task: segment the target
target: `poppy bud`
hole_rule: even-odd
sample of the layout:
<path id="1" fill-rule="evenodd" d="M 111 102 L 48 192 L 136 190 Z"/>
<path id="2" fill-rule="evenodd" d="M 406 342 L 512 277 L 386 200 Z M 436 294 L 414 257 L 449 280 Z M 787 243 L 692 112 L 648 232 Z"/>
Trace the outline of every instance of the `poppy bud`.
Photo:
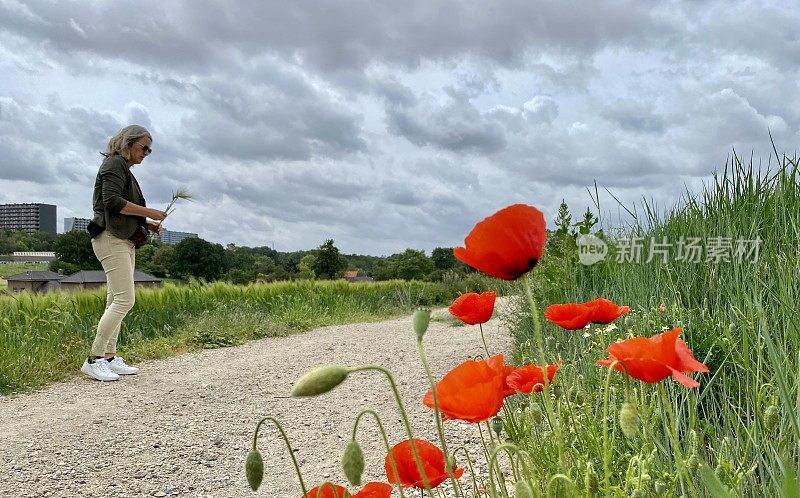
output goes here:
<path id="1" fill-rule="evenodd" d="M 448 455 L 446 461 L 446 466 L 447 464 L 446 470 L 449 472 L 453 472 L 456 468 L 456 463 L 455 459 L 453 455 Z"/>
<path id="2" fill-rule="evenodd" d="M 363 452 L 355 439 L 352 439 L 346 448 L 343 455 L 342 464 L 345 475 L 351 484 L 357 486 L 361 486 L 361 477 L 364 470 L 365 464 Z"/>
<path id="3" fill-rule="evenodd" d="M 623 433 L 628 439 L 635 437 L 639 428 L 639 417 L 636 405 L 627 401 L 623 403 L 623 404 L 619 414 L 619 422 Z"/>
<path id="4" fill-rule="evenodd" d="M 257 449 L 254 449 L 247 455 L 245 468 L 247 481 L 253 491 L 257 491 L 263 479 L 263 469 L 264 471 L 263 459 L 260 453 Z"/>
<path id="5" fill-rule="evenodd" d="M 542 419 L 542 413 L 541 409 L 538 404 L 533 404 L 530 408 L 530 415 L 532 420 L 537 424 L 541 423 Z"/>
<path id="6" fill-rule="evenodd" d="M 527 481 L 523 480 L 518 480 L 515 485 L 515 491 L 514 498 L 533 498 L 533 491 Z"/>
<path id="7" fill-rule="evenodd" d="M 666 312 L 666 308 L 664 304 L 662 303 L 659 307 L 659 311 L 662 315 Z"/>
<path id="8" fill-rule="evenodd" d="M 647 498 L 647 494 L 645 490 L 642 488 L 636 488 L 631 495 L 631 498 Z"/>
<path id="9" fill-rule="evenodd" d="M 599 489 L 599 482 L 593 466 L 591 463 L 588 463 L 586 473 L 584 477 L 584 485 L 588 496 L 595 496 Z"/>
<path id="10" fill-rule="evenodd" d="M 427 309 L 419 309 L 414 312 L 412 322 L 413 320 L 413 326 L 418 339 L 421 340 L 426 332 L 430 321 L 431 311 Z"/>
<path id="11" fill-rule="evenodd" d="M 307 372 L 297 380 L 291 392 L 291 397 L 302 397 L 315 396 L 326 393 L 334 388 L 344 381 L 349 373 L 349 369 L 336 365 L 324 365 Z"/>
<path id="12" fill-rule="evenodd" d="M 768 431 L 772 431 L 777 425 L 779 421 L 779 414 L 778 409 L 776 405 L 770 405 L 765 411 L 763 416 L 763 420 L 764 428 Z"/>
<path id="13" fill-rule="evenodd" d="M 493 417 L 491 424 L 492 428 L 498 437 L 499 437 L 502 431 L 504 424 L 502 417 Z"/>

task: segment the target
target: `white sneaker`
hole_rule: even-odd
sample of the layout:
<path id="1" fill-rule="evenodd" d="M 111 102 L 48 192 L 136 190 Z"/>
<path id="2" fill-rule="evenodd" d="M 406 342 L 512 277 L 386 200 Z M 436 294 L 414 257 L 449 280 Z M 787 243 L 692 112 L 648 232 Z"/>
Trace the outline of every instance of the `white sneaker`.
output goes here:
<path id="1" fill-rule="evenodd" d="M 90 377 L 100 381 L 114 381 L 119 380 L 119 375 L 111 371 L 109 367 L 109 362 L 102 359 L 95 360 L 94 363 L 89 363 L 87 358 L 81 368 L 81 371 Z"/>
<path id="2" fill-rule="evenodd" d="M 124 361 L 122 357 L 116 355 L 111 362 L 107 362 L 109 367 L 112 372 L 121 375 L 133 375 L 138 374 L 139 370 L 138 368 L 127 365 Z"/>

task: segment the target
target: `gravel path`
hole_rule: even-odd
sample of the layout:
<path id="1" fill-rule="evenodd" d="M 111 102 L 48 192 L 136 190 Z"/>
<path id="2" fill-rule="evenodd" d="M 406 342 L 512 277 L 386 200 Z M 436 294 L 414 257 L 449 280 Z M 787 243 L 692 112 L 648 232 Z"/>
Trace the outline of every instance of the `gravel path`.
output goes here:
<path id="1" fill-rule="evenodd" d="M 346 481 L 338 464 L 359 409 L 369 407 L 380 413 L 392 444 L 406 437 L 385 377 L 361 371 L 326 396 L 298 400 L 287 396 L 295 380 L 309 368 L 326 362 L 352 366 L 370 363 L 388 367 L 394 374 L 417 436 L 436 441 L 432 412 L 420 404 L 427 385 L 418 357 L 410 317 L 380 322 L 325 327 L 299 335 L 255 341 L 239 347 L 204 351 L 138 365 L 142 373 L 109 384 L 80 377 L 28 395 L 0 398 L 0 497 L 243 497 L 248 496 L 299 497 L 301 492 L 285 447 L 272 426 L 263 425 L 259 445 L 265 460 L 265 479 L 258 493 L 249 491 L 242 467 L 258 420 L 268 414 L 280 419 L 293 443 L 308 488 L 328 479 L 344 485 Z M 482 353 L 479 327 L 453 327 L 449 322 L 433 320 L 424 341 L 429 361 L 437 378 L 471 355 Z M 385 480 L 383 461 L 386 452 L 370 418 L 363 419 L 358 438 L 367 458 L 365 479 Z M 491 352 L 509 351 L 511 340 L 497 317 L 483 327 Z M 477 429 L 457 422 L 446 423 L 448 442 L 479 445 Z M 436 310 L 433 317 L 447 317 L 447 310 Z"/>

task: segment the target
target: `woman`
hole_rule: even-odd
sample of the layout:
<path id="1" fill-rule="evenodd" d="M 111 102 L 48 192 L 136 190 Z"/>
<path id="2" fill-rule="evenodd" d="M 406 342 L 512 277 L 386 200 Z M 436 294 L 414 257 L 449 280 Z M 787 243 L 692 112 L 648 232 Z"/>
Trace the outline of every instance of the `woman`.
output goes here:
<path id="1" fill-rule="evenodd" d="M 134 283 L 135 245 L 130 239 L 139 228 L 140 224 L 145 224 L 152 231 L 160 234 L 160 224 L 148 220 L 162 220 L 168 215 L 164 212 L 147 207 L 137 181 L 130 171 L 131 167 L 142 162 L 151 152 L 152 138 L 147 129 L 137 125 L 132 125 L 124 128 L 110 140 L 106 152 L 102 154 L 105 158 L 97 174 L 93 196 L 94 215 L 89 230 L 92 235 L 92 245 L 94 253 L 102 265 L 107 279 L 107 303 L 105 311 L 99 322 L 91 353 L 81 368 L 86 375 L 100 381 L 118 380 L 120 375 L 138 374 L 138 369 L 128 365 L 116 353 L 117 340 L 122 320 L 134 305 L 135 299 Z"/>

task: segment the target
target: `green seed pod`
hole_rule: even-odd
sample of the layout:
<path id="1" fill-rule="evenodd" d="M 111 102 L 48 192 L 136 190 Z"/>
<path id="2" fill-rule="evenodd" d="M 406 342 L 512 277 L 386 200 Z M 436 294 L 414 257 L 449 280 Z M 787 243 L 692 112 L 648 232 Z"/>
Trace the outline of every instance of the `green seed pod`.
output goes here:
<path id="1" fill-rule="evenodd" d="M 595 472 L 592 464 L 588 462 L 586 473 L 584 477 L 584 484 L 586 492 L 590 496 L 595 496 L 599 489 L 599 481 Z"/>
<path id="2" fill-rule="evenodd" d="M 247 480 L 252 490 L 257 491 L 261 484 L 263 477 L 264 468 L 263 459 L 260 453 L 256 448 L 247 455 L 245 468 Z"/>
<path id="3" fill-rule="evenodd" d="M 456 462 L 454 457 L 452 454 L 447 456 L 446 463 L 446 469 L 448 472 L 452 472 L 455 470 L 456 466 Z"/>
<path id="4" fill-rule="evenodd" d="M 570 397 L 575 404 L 581 406 L 585 403 L 585 395 L 582 389 L 578 388 L 570 389 Z"/>
<path id="5" fill-rule="evenodd" d="M 764 412 L 763 419 L 764 429 L 770 432 L 774 430 L 777 425 L 779 421 L 779 413 L 777 405 L 769 405 Z"/>
<path id="6" fill-rule="evenodd" d="M 533 491 L 527 481 L 523 480 L 518 480 L 515 485 L 515 491 L 514 498 L 533 498 Z"/>
<path id="7" fill-rule="evenodd" d="M 426 332 L 430 321 L 431 311 L 427 309 L 419 309 L 414 312 L 412 320 L 414 329 L 418 339 L 421 340 Z"/>
<path id="8" fill-rule="evenodd" d="M 315 396 L 326 393 L 334 388 L 344 381 L 349 374 L 349 370 L 337 365 L 324 365 L 307 372 L 297 380 L 291 392 L 291 397 L 302 397 Z"/>
<path id="9" fill-rule="evenodd" d="M 550 387 L 553 395 L 555 399 L 559 399 L 560 398 L 562 393 L 562 389 L 560 385 L 553 385 Z"/>
<path id="10" fill-rule="evenodd" d="M 619 414 L 619 422 L 623 433 L 628 439 L 635 437 L 638 432 L 640 422 L 637 408 L 635 404 L 626 401 L 623 404 Z"/>
<path id="11" fill-rule="evenodd" d="M 503 418 L 498 416 L 493 418 L 491 422 L 491 426 L 494 431 L 499 438 L 501 432 L 502 432 L 504 425 Z"/>
<path id="12" fill-rule="evenodd" d="M 654 489 L 657 496 L 659 496 L 663 494 L 666 489 L 666 485 L 663 481 L 659 480 L 656 480 L 654 484 Z"/>
<path id="13" fill-rule="evenodd" d="M 361 485 L 361 478 L 365 466 L 364 455 L 358 443 L 355 439 L 352 439 L 345 449 L 342 460 L 342 464 L 345 476 L 352 485 L 359 486 Z"/>

